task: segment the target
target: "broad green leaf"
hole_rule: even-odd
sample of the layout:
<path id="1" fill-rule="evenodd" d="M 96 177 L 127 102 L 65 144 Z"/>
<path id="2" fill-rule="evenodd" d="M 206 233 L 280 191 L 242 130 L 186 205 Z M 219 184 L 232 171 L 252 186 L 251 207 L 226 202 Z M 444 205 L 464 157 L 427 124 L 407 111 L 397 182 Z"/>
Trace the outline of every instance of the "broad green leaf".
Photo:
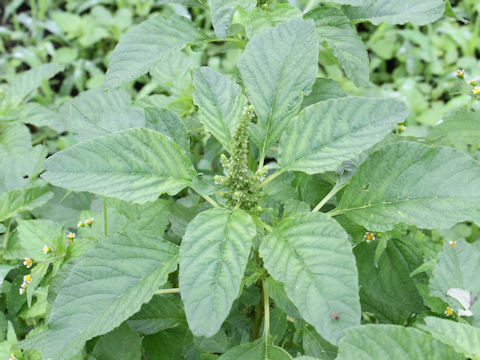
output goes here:
<path id="1" fill-rule="evenodd" d="M 145 118 L 147 126 L 172 138 L 174 142 L 182 147 L 186 153 L 189 153 L 190 149 L 188 134 L 184 124 L 180 119 L 177 114 L 169 110 L 160 108 L 145 108 Z"/>
<path id="2" fill-rule="evenodd" d="M 265 266 L 273 278 L 284 283 L 285 291 L 290 300 L 295 304 L 303 318 L 315 327 L 321 336 L 335 345 L 343 335 L 343 330 L 352 326 L 359 325 L 361 316 L 358 290 L 358 277 L 355 261 L 347 234 L 338 223 L 324 213 L 302 213 L 282 220 L 275 228 L 273 232 L 264 238 L 259 251 Z M 335 312 L 340 316 L 337 320 L 332 317 Z"/>
<path id="3" fill-rule="evenodd" d="M 301 171 L 312 174 L 335 170 L 344 161 L 352 159 L 381 140 L 392 131 L 394 124 L 403 121 L 407 114 L 405 106 L 397 100 L 350 97 L 343 97 L 317 103 L 305 108 L 289 125 L 283 134 L 280 142 L 279 155 L 279 165 L 286 170 L 295 171 Z"/>
<path id="4" fill-rule="evenodd" d="M 348 17 L 353 20 L 369 21 L 378 26 L 382 22 L 386 22 L 396 24 L 403 24 L 411 22 L 417 25 L 425 25 L 439 19 L 443 14 L 445 8 L 445 4 L 443 0 L 406 0 L 402 1 L 390 0 L 364 0 L 364 3 L 357 7 L 350 6 L 346 6 L 345 11 Z"/>
<path id="5" fill-rule="evenodd" d="M 339 4 L 346 5 L 360 6 L 364 5 L 364 4 L 366 0 L 328 0 L 331 2 Z"/>
<path id="6" fill-rule="evenodd" d="M 187 326 L 181 326 L 176 328 L 166 329 L 155 334 L 146 336 L 143 340 L 142 345 L 149 359 L 154 360 L 168 360 L 181 358 L 182 356 L 184 346 L 187 340 L 191 336 Z"/>
<path id="7" fill-rule="evenodd" d="M 141 346 L 142 341 L 139 335 L 125 323 L 123 323 L 117 328 L 107 334 L 101 336 L 95 345 L 92 354 L 96 359 L 109 360 L 130 360 L 141 359 L 142 355 Z"/>
<path id="8" fill-rule="evenodd" d="M 379 261 L 377 268 L 374 263 L 375 249 L 375 243 L 369 243 L 363 242 L 355 247 L 354 252 L 359 273 L 360 295 L 362 310 L 376 315 L 381 322 L 404 324 L 413 313 L 420 313 L 425 310 L 422 299 L 412 278 L 408 275 L 423 262 L 422 258 L 410 252 L 407 246 L 398 240 L 390 240 Z"/>
<path id="9" fill-rule="evenodd" d="M 6 90 L 7 95 L 6 100 L 7 104 L 15 105 L 19 103 L 30 93 L 42 84 L 42 80 L 51 78 L 64 69 L 64 67 L 55 63 L 49 63 L 37 66 L 29 70 L 19 74 L 13 78 Z"/>
<path id="10" fill-rule="evenodd" d="M 118 326 L 129 317 L 140 310 L 142 304 L 149 301 L 157 289 L 167 281 L 168 274 L 176 269 L 178 261 L 177 246 L 163 240 L 142 236 L 128 237 L 117 234 L 102 241 L 74 264 L 68 276 L 64 282 L 53 304 L 48 324 L 49 328 L 44 346 L 43 358 L 68 359 L 82 349 L 86 341 L 98 335 L 105 334 Z"/>
<path id="11" fill-rule="evenodd" d="M 480 291 L 480 283 L 478 280 L 478 275 L 480 271 L 480 251 L 471 244 L 462 239 L 458 239 L 454 248 L 446 242 L 443 249 L 440 253 L 429 282 L 430 295 L 438 297 L 450 304 L 455 311 L 463 308 L 455 299 L 446 295 L 447 290 L 453 288 L 459 288 L 471 292 L 474 298 Z M 476 319 L 480 314 L 475 314 Z"/>
<path id="12" fill-rule="evenodd" d="M 153 130 L 145 129 L 129 129 L 75 145 L 52 156 L 46 161 L 47 172 L 41 176 L 54 185 L 77 191 L 88 191 L 98 195 L 105 196 L 136 203 L 143 203 L 157 199 L 162 193 L 175 194 L 190 184 L 195 171 L 189 159 L 183 149 L 167 136 Z"/>
<path id="13" fill-rule="evenodd" d="M 208 67 L 202 67 L 194 71 L 194 88 L 195 86 L 194 101 L 199 108 L 199 119 L 204 125 L 207 131 L 217 138 L 229 152 L 232 146 L 232 137 L 242 115 L 243 108 L 246 104 L 245 98 L 241 91 L 241 87 L 225 76 Z"/>
<path id="14" fill-rule="evenodd" d="M 243 8 L 248 11 L 256 7 L 257 0 L 210 0 L 210 9 L 211 19 L 215 32 L 219 39 L 226 39 L 227 31 L 230 26 L 233 16 L 238 6 Z"/>
<path id="15" fill-rule="evenodd" d="M 2 285 L 5 278 L 8 274 L 14 267 L 6 264 L 0 264 L 0 286 Z"/>
<path id="16" fill-rule="evenodd" d="M 41 219 L 36 219 L 34 220 L 19 220 L 17 229 L 18 233 L 19 243 L 25 252 L 25 256 L 29 257 L 35 261 L 46 261 L 51 255 L 45 255 L 42 248 L 46 245 L 51 249 L 54 254 L 63 255 L 65 251 L 65 244 L 67 239 L 63 227 L 50 221 Z"/>
<path id="17" fill-rule="evenodd" d="M 48 186 L 43 185 L 22 189 L 14 190 L 0 194 L 0 222 L 13 217 L 14 217 L 19 213 L 32 210 L 45 204 L 54 195 L 49 190 Z"/>
<path id="18" fill-rule="evenodd" d="M 289 4 L 275 4 L 274 8 L 255 8 L 249 13 L 245 21 L 245 30 L 248 38 L 252 38 L 255 36 L 280 24 L 285 23 L 295 18 L 300 18 L 303 16 L 301 11 L 297 8 Z"/>
<path id="19" fill-rule="evenodd" d="M 428 360 L 459 360 L 465 358 L 449 347 L 445 345 L 428 334 L 413 328 L 409 328 L 393 325 L 364 325 L 346 330 L 346 336 L 339 342 L 339 355 L 336 360 L 376 360 L 380 359 L 411 360 L 421 359 Z"/>
<path id="20" fill-rule="evenodd" d="M 303 95 L 314 83 L 318 67 L 318 43 L 313 21 L 304 21 L 300 19 L 295 19 L 279 25 L 254 37 L 248 44 L 239 61 L 238 67 L 247 95 L 254 106 L 258 117 L 257 124 L 253 126 L 252 131 L 253 139 L 263 154 L 279 139 L 283 130 L 291 119 L 298 111 L 302 101 Z"/>
<path id="21" fill-rule="evenodd" d="M 469 112 L 465 110 L 460 110 L 452 115 L 444 118 L 442 123 L 439 125 L 434 127 L 428 137 L 430 139 L 436 144 L 453 145 L 461 144 L 478 145 L 480 144 L 480 114 L 477 112 Z"/>
<path id="22" fill-rule="evenodd" d="M 186 321 L 179 295 L 155 295 L 149 303 L 143 305 L 140 311 L 131 317 L 128 321 L 129 326 L 136 331 L 147 335 L 156 333 L 160 331 L 178 326 L 186 322 Z"/>
<path id="23" fill-rule="evenodd" d="M 347 93 L 333 80 L 322 78 L 317 78 L 313 86 L 312 87 L 312 91 L 308 95 L 304 97 L 303 102 L 301 106 L 302 109 L 306 107 L 315 103 L 332 99 L 336 99 L 347 96 Z"/>
<path id="24" fill-rule="evenodd" d="M 332 214 L 342 213 L 355 222 L 370 230 L 383 231 L 392 229 L 395 224 L 405 223 L 428 229 L 439 228 L 449 228 L 457 223 L 471 218 L 474 210 L 478 209 L 480 198 L 480 163 L 468 156 L 454 149 L 445 147 L 431 147 L 413 142 L 400 142 L 383 147 L 374 153 L 361 165 L 352 178 L 337 208 Z"/>
<path id="25" fill-rule="evenodd" d="M 233 302 L 239 294 L 240 286 L 250 252 L 252 240 L 256 233 L 254 224 L 250 216 L 241 210 L 230 211 L 225 209 L 215 208 L 203 212 L 197 215 L 188 225 L 180 247 L 180 268 L 179 279 L 181 295 L 190 329 L 195 336 L 203 336 L 210 337 L 216 334 L 230 311 Z"/>
<path id="26" fill-rule="evenodd" d="M 240 345 L 231 349 L 222 355 L 218 360 L 292 360 L 291 355 L 281 348 L 267 343 L 265 343 L 265 339 L 261 338 L 254 342 Z"/>
<path id="27" fill-rule="evenodd" d="M 116 87 L 133 80 L 146 73 L 158 62 L 168 55 L 172 50 L 179 50 L 189 43 L 194 43 L 208 38 L 194 23 L 184 17 L 176 15 L 172 15 L 168 17 L 157 16 L 147 20 L 138 25 L 125 34 L 115 48 L 112 54 L 105 79 L 105 86 L 110 87 Z"/>
<path id="28" fill-rule="evenodd" d="M 196 6 L 205 8 L 205 4 L 204 0 L 158 0 L 157 2 L 158 4 L 162 4 L 175 3 L 180 4 L 184 6 Z"/>
<path id="29" fill-rule="evenodd" d="M 454 321 L 432 317 L 426 317 L 424 320 L 427 326 L 421 325 L 420 327 L 431 334 L 436 339 L 444 343 L 444 344 L 452 346 L 457 352 L 462 353 L 469 358 L 478 358 L 480 355 L 480 329 L 464 323 L 458 323 Z"/>
<path id="30" fill-rule="evenodd" d="M 297 308 L 295 306 L 288 298 L 285 292 L 283 284 L 279 282 L 274 280 L 272 277 L 268 277 L 265 282 L 266 287 L 269 294 L 269 296 L 280 309 L 293 318 L 301 319 L 300 315 Z"/>
<path id="31" fill-rule="evenodd" d="M 319 40 L 322 44 L 325 40 L 333 51 L 334 56 L 338 58 L 340 64 L 349 78 L 358 86 L 366 86 L 369 82 L 369 59 L 366 47 L 354 28 L 349 18 L 340 9 L 320 7 L 305 14 L 305 19 L 314 19 Z"/>
<path id="32" fill-rule="evenodd" d="M 37 127 L 47 126 L 55 130 L 60 133 L 65 132 L 65 127 L 62 120 L 57 111 L 51 109 L 38 103 L 30 102 L 21 106 L 18 117 L 20 121 L 26 124 L 31 124 Z"/>
<path id="33" fill-rule="evenodd" d="M 315 358 L 323 360 L 334 360 L 337 356 L 337 348 L 331 344 L 323 338 L 310 326 L 306 326 L 303 331 L 303 342 L 302 344 L 306 355 L 314 356 Z"/>

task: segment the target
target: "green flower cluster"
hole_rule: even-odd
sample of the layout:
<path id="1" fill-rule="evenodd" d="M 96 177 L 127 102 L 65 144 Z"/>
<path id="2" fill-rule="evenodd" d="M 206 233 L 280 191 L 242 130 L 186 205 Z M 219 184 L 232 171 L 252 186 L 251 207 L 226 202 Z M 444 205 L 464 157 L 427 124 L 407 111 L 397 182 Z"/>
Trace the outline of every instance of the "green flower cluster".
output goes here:
<path id="1" fill-rule="evenodd" d="M 224 169 L 225 176 L 215 176 L 215 182 L 227 190 L 222 194 L 227 200 L 228 207 L 239 207 L 246 210 L 256 207 L 258 203 L 261 182 L 269 169 L 265 166 L 259 169 L 254 173 L 248 169 L 248 129 L 249 123 L 253 115 L 253 107 L 250 106 L 244 109 L 240 122 L 235 132 L 232 147 L 231 155 L 229 159 L 222 153 L 221 162 Z"/>

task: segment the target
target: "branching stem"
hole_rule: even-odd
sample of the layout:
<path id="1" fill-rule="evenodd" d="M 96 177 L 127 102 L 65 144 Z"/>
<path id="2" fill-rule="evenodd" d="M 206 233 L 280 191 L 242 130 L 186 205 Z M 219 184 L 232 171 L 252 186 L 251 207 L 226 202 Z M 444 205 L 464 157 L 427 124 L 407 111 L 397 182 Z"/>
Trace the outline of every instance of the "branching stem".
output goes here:
<path id="1" fill-rule="evenodd" d="M 179 288 L 169 288 L 167 289 L 161 289 L 155 292 L 156 295 L 167 294 L 181 293 Z"/>

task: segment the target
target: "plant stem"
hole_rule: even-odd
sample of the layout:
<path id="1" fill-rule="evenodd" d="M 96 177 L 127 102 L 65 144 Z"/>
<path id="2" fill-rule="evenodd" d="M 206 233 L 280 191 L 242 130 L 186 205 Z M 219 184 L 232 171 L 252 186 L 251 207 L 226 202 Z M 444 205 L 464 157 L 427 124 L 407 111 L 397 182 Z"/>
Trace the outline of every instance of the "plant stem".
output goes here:
<path id="1" fill-rule="evenodd" d="M 104 235 L 107 236 L 108 234 L 107 214 L 107 205 L 105 199 L 103 200 L 104 216 Z"/>
<path id="2" fill-rule="evenodd" d="M 264 313 L 263 314 L 264 308 L 264 292 L 262 291 L 260 300 L 259 301 L 256 306 L 255 311 L 255 315 L 254 322 L 252 328 L 252 340 L 256 340 L 256 339 L 260 338 L 260 333 L 262 321 Z M 259 285 L 259 282 L 256 283 Z"/>
<path id="3" fill-rule="evenodd" d="M 268 290 L 265 284 L 265 280 L 263 277 L 262 280 L 263 293 L 264 303 L 264 333 L 265 341 L 267 342 L 268 337 L 270 329 L 270 307 Z"/>
<path id="4" fill-rule="evenodd" d="M 181 293 L 179 288 L 170 288 L 168 289 L 161 289 L 155 292 L 156 295 L 167 294 Z"/>
<path id="5" fill-rule="evenodd" d="M 348 182 L 346 182 L 341 185 L 337 186 L 336 184 L 332 189 L 317 205 L 312 211 L 313 212 L 318 212 L 333 196 L 346 186 Z"/>
<path id="6" fill-rule="evenodd" d="M 218 203 L 209 196 L 207 195 L 201 195 L 204 199 L 214 207 L 216 208 L 220 207 Z"/>
<path id="7" fill-rule="evenodd" d="M 284 173 L 286 171 L 283 169 L 277 169 L 277 170 L 265 179 L 260 185 L 261 188 L 273 180 L 277 177 Z"/>

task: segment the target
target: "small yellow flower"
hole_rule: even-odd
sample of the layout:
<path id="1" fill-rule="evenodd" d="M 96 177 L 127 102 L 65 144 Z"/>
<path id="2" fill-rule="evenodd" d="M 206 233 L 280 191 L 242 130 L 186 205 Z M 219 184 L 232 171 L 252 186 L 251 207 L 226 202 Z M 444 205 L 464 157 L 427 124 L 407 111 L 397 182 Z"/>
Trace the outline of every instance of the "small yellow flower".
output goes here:
<path id="1" fill-rule="evenodd" d="M 476 87 L 473 89 L 472 90 L 472 94 L 475 95 L 479 95 L 480 93 L 480 87 L 476 86 L 478 87 Z"/>
<path id="2" fill-rule="evenodd" d="M 459 69 L 458 71 L 457 69 L 456 75 L 458 78 L 463 79 L 464 77 L 465 72 L 464 69 Z"/>
<path id="3" fill-rule="evenodd" d="M 370 232 L 368 232 L 364 235 L 364 239 L 365 238 L 367 243 L 368 243 L 375 240 L 376 239 L 374 233 Z"/>
<path id="4" fill-rule="evenodd" d="M 50 253 L 51 251 L 51 249 L 46 245 L 44 245 L 43 249 L 43 253 L 46 254 Z"/>
<path id="5" fill-rule="evenodd" d="M 70 240 L 74 240 L 76 235 L 74 234 L 76 233 L 71 232 L 67 234 L 67 238 Z"/>
<path id="6" fill-rule="evenodd" d="M 454 248 L 456 245 L 456 241 L 449 241 L 450 246 Z"/>
<path id="7" fill-rule="evenodd" d="M 85 220 L 86 225 L 91 226 L 93 224 L 94 218 L 89 218 Z"/>
<path id="8" fill-rule="evenodd" d="M 454 311 L 450 306 L 448 307 L 447 307 L 444 313 L 446 316 L 450 316 L 454 315 Z"/>
<path id="9" fill-rule="evenodd" d="M 403 131 L 407 130 L 407 127 L 403 125 L 399 125 L 398 128 L 399 130 L 403 132 Z"/>
<path id="10" fill-rule="evenodd" d="M 474 86 L 478 85 L 478 79 L 471 79 L 469 82 L 470 85 Z"/>
<path id="11" fill-rule="evenodd" d="M 32 279 L 32 276 L 29 274 L 28 274 L 24 276 L 23 279 L 25 284 L 27 284 L 31 283 Z"/>
<path id="12" fill-rule="evenodd" d="M 17 359 L 14 355 L 10 355 L 9 360 L 17 360 Z"/>
<path id="13" fill-rule="evenodd" d="M 19 290 L 19 295 L 23 295 L 25 293 L 26 289 L 25 287 L 20 287 Z"/>
<path id="14" fill-rule="evenodd" d="M 30 259 L 32 258 L 26 257 L 25 256 L 23 263 L 23 265 L 27 267 L 27 268 L 31 268 L 31 267 L 33 263 L 34 262 Z"/>
<path id="15" fill-rule="evenodd" d="M 86 225 L 81 221 L 80 220 L 77 224 L 77 227 L 81 228 L 79 227 L 83 227 Z"/>

